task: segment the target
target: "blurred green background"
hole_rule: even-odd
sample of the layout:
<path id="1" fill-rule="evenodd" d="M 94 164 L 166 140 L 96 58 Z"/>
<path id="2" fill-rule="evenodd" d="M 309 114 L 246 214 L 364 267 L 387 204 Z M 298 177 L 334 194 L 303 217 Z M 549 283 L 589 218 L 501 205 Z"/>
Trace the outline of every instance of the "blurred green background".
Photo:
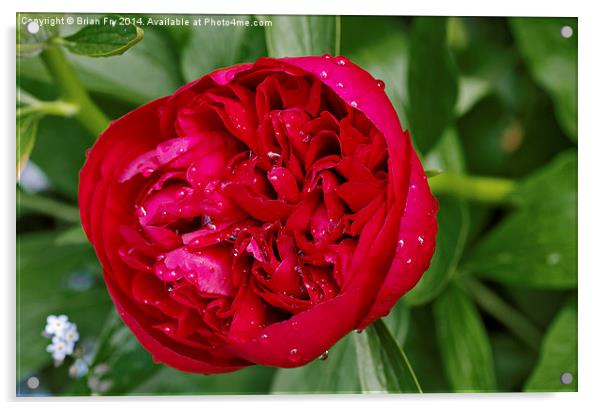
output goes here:
<path id="1" fill-rule="evenodd" d="M 402 347 L 424 392 L 576 391 L 577 382 L 577 18 L 390 17 L 229 16 L 223 18 L 263 23 L 247 27 L 201 26 L 149 26 L 137 23 L 144 31 L 143 39 L 122 55 L 97 58 L 65 51 L 68 59 L 93 101 L 112 120 L 144 103 L 174 92 L 178 87 L 214 69 L 268 55 L 275 56 L 331 53 L 344 55 L 386 83 L 386 91 L 428 168 L 444 172 L 429 179 L 440 201 L 438 245 L 432 265 L 416 288 L 402 298 L 385 322 L 398 345 Z M 349 335 L 330 350 L 328 360 L 318 360 L 298 369 L 283 370 L 257 366 L 227 375 L 207 376 L 182 373 L 156 363 L 115 316 L 93 250 L 82 235 L 77 212 L 78 171 L 96 137 L 71 116 L 36 114 L 18 116 L 19 156 L 30 156 L 17 185 L 17 395 L 343 393 L 369 391 L 397 391 L 385 382 L 389 358 L 367 353 L 373 346 L 370 331 Z M 43 33 L 29 38 L 20 19 L 28 14 L 17 16 L 18 42 L 32 46 L 17 58 L 18 108 L 36 101 L 54 101 L 60 93 L 35 49 Z M 79 326 L 80 342 L 92 364 L 87 375 L 70 377 L 71 358 L 56 368 L 45 348 L 49 341 L 40 335 L 49 314 L 65 314 Z M 69 35 L 82 28 L 74 25 L 52 28 L 49 34 Z M 573 376 L 568 384 L 561 382 L 563 372 Z M 31 389 L 31 377 L 40 383 Z M 500 189 L 511 192 L 500 198 Z"/>

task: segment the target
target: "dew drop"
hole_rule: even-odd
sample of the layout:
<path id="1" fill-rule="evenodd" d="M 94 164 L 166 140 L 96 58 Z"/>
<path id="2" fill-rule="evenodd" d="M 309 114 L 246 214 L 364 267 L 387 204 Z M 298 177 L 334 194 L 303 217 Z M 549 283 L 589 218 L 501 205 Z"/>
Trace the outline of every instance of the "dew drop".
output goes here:
<path id="1" fill-rule="evenodd" d="M 423 245 L 424 244 L 424 240 L 423 236 L 418 236 L 417 240 L 418 240 L 419 245 Z"/>
<path id="2" fill-rule="evenodd" d="M 350 103 L 351 107 L 356 108 L 358 107 L 358 103 L 355 101 L 351 101 Z"/>
<path id="3" fill-rule="evenodd" d="M 404 240 L 402 239 L 401 238 L 398 242 L 398 247 L 401 248 L 404 246 Z"/>
<path id="4" fill-rule="evenodd" d="M 330 54 L 326 53 L 321 56 L 325 59 L 331 59 L 332 57 Z"/>
<path id="5" fill-rule="evenodd" d="M 338 88 L 344 88 L 344 84 L 341 82 L 337 82 L 336 85 Z"/>
<path id="6" fill-rule="evenodd" d="M 281 155 L 279 153 L 270 151 L 270 152 L 267 153 L 268 158 L 275 160 L 279 159 Z"/>
<path id="7" fill-rule="evenodd" d="M 288 357 L 291 362 L 297 362 L 301 359 L 297 348 L 291 348 L 289 352 Z"/>
<path id="8" fill-rule="evenodd" d="M 412 258 L 410 258 L 406 260 L 406 264 L 411 264 L 412 262 Z"/>
<path id="9" fill-rule="evenodd" d="M 328 359 L 329 355 L 329 351 L 327 349 L 325 352 L 321 354 L 318 358 L 320 360 L 324 360 Z"/>
<path id="10" fill-rule="evenodd" d="M 147 214 L 147 212 L 145 208 L 141 206 L 141 207 L 138 208 L 137 211 L 139 217 L 145 217 Z"/>
<path id="11" fill-rule="evenodd" d="M 384 81 L 380 80 L 376 80 L 376 84 L 379 88 L 384 90 L 385 89 L 385 85 Z"/>
<path id="12" fill-rule="evenodd" d="M 328 77 L 328 73 L 324 70 L 320 72 L 320 76 L 322 79 L 326 79 Z"/>
<path id="13" fill-rule="evenodd" d="M 357 329 L 356 328 L 355 333 L 360 334 L 363 332 L 363 329 Z"/>
<path id="14" fill-rule="evenodd" d="M 342 66 L 346 65 L 346 61 L 347 62 L 345 58 L 343 57 L 338 57 L 336 60 L 336 64 L 340 66 Z"/>
<path id="15" fill-rule="evenodd" d="M 145 178 L 151 176 L 154 171 L 154 169 L 149 167 L 142 169 L 142 174 Z"/>
<path id="16" fill-rule="evenodd" d="M 262 343 L 267 343 L 269 338 L 270 337 L 266 334 L 264 333 L 259 336 L 259 341 Z"/>

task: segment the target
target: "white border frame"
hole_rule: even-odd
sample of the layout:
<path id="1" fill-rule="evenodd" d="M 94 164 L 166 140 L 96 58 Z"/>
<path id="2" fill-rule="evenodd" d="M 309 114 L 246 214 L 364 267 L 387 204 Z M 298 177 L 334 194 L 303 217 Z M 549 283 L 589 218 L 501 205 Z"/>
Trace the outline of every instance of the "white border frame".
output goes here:
<path id="1" fill-rule="evenodd" d="M 360 1 L 356 0 L 305 1 L 257 0 L 251 2 L 243 0 L 218 1 L 209 3 L 175 0 L 159 3 L 126 2 L 122 0 L 106 0 L 86 3 L 63 0 L 45 1 L 21 0 L 12 4 L 2 3 L 4 62 L 1 66 L 5 88 L 0 111 L 5 127 L 4 137 L 0 139 L 4 156 L 0 189 L 4 193 L 0 253 L 0 260 L 5 262 L 3 291 L 5 312 L 2 343 L 4 370 L 2 376 L 3 398 L 8 401 L 17 401 L 26 406 L 41 406 L 52 409 L 72 406 L 98 408 L 109 402 L 126 402 L 130 405 L 139 404 L 147 408 L 162 408 L 170 401 L 177 401 L 177 406 L 220 406 L 266 410 L 270 408 L 304 409 L 318 405 L 362 408 L 377 402 L 379 407 L 396 408 L 407 406 L 413 409 L 430 408 L 463 409 L 504 409 L 542 404 L 551 409 L 563 409 L 599 402 L 600 354 L 602 343 L 599 317 L 602 286 L 602 277 L 598 255 L 599 234 L 602 230 L 600 214 L 600 154 L 602 150 L 598 120 L 601 114 L 596 100 L 600 94 L 601 59 L 599 54 L 602 25 L 593 1 L 560 1 L 530 2 L 523 0 L 507 0 L 503 2 L 479 2 L 467 0 L 418 0 L 395 3 L 385 0 Z M 15 399 L 15 188 L 15 139 L 15 15 L 17 11 L 127 12 L 207 14 L 289 14 L 426 15 L 497 16 L 570 16 L 579 18 L 579 128 L 581 132 L 579 155 L 579 329 L 579 393 L 521 394 L 443 394 L 392 396 L 375 395 L 327 396 L 304 395 L 300 396 L 174 397 L 127 397 L 95 399 Z"/>

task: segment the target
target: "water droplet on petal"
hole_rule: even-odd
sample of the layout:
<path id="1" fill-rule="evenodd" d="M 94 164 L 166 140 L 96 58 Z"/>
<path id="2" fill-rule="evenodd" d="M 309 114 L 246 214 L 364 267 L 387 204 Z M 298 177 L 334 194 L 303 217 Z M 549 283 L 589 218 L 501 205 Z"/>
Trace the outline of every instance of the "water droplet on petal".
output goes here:
<path id="1" fill-rule="evenodd" d="M 324 70 L 320 72 L 320 76 L 322 79 L 326 79 L 328 77 L 328 73 Z"/>
<path id="2" fill-rule="evenodd" d="M 344 84 L 341 82 L 337 82 L 336 85 L 338 88 L 344 88 Z"/>
<path id="3" fill-rule="evenodd" d="M 325 59 L 331 59 L 332 57 L 330 54 L 326 53 L 321 56 Z"/>
<path id="4" fill-rule="evenodd" d="M 378 87 L 384 90 L 385 89 L 385 85 L 384 81 L 380 80 L 376 80 L 376 83 L 377 87 Z"/>
<path id="5" fill-rule="evenodd" d="M 411 264 L 412 262 L 412 258 L 410 258 L 406 260 L 406 264 Z"/>
<path id="6" fill-rule="evenodd" d="M 404 240 L 402 239 L 401 238 L 398 242 L 398 247 L 401 248 L 404 246 Z"/>
<path id="7" fill-rule="evenodd" d="M 291 362 L 297 362 L 301 359 L 299 354 L 299 350 L 296 348 L 292 348 L 289 352 L 288 357 Z"/>
<path id="8" fill-rule="evenodd" d="M 336 64 L 340 66 L 342 66 L 346 65 L 347 59 L 343 57 L 338 57 L 336 60 Z"/>
<path id="9" fill-rule="evenodd" d="M 279 159 L 281 155 L 279 153 L 270 151 L 270 152 L 267 153 L 268 158 L 275 160 Z"/>
<path id="10" fill-rule="evenodd" d="M 358 107 L 358 103 L 355 101 L 351 101 L 350 103 L 351 107 L 356 108 Z"/>
<path id="11" fill-rule="evenodd" d="M 147 167 L 142 170 L 142 174 L 145 178 L 150 176 L 155 170 L 153 168 Z"/>
<path id="12" fill-rule="evenodd" d="M 320 360 L 324 360 L 328 359 L 329 355 L 329 351 L 327 349 L 325 352 L 321 354 L 318 358 Z"/>
<path id="13" fill-rule="evenodd" d="M 360 334 L 363 332 L 363 329 L 357 329 L 356 328 L 355 333 Z"/>
<path id="14" fill-rule="evenodd" d="M 270 337 L 266 334 L 264 333 L 259 336 L 259 341 L 262 343 L 267 343 L 269 338 Z"/>
<path id="15" fill-rule="evenodd" d="M 424 244 L 424 240 L 423 236 L 418 236 L 417 240 L 418 240 L 419 245 L 423 245 Z"/>
<path id="16" fill-rule="evenodd" d="M 144 207 L 140 206 L 137 210 L 137 215 L 140 217 L 145 217 L 147 215 L 147 211 L 146 210 Z"/>

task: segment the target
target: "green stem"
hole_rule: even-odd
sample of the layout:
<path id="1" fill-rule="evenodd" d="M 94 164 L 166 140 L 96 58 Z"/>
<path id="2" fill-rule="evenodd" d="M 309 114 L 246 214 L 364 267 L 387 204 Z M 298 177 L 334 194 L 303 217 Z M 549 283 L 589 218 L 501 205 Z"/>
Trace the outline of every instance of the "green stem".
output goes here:
<path id="1" fill-rule="evenodd" d="M 467 200 L 472 201 L 494 204 L 513 204 L 508 195 L 515 189 L 515 182 L 509 179 L 489 177 L 480 177 L 449 173 L 442 173 L 429 179 L 429 185 L 432 191 L 436 195 L 450 195 Z"/>
<path id="2" fill-rule="evenodd" d="M 74 104 L 78 109 L 74 116 L 81 124 L 85 128 L 96 137 L 105 130 L 110 120 L 100 110 L 92 100 L 78 78 L 73 68 L 66 58 L 61 48 L 57 45 L 50 44 L 41 54 L 41 58 L 58 88 L 62 98 L 65 102 Z"/>
<path id="3" fill-rule="evenodd" d="M 519 311 L 507 303 L 500 297 L 476 279 L 467 276 L 457 277 L 458 283 L 472 295 L 478 305 L 485 311 L 506 327 L 528 346 L 535 351 L 539 350 L 542 338 L 540 330 L 527 318 Z"/>
<path id="4" fill-rule="evenodd" d="M 79 108 L 78 106 L 72 103 L 57 100 L 55 101 L 38 101 L 26 106 L 18 108 L 16 114 L 19 116 L 31 113 L 39 113 L 43 114 L 70 117 L 74 115 L 78 112 Z"/>
<path id="5" fill-rule="evenodd" d="M 79 223 L 80 219 L 78 208 L 54 199 L 24 192 L 25 191 L 17 190 L 17 206 L 22 207 L 45 214 L 70 223 Z"/>

